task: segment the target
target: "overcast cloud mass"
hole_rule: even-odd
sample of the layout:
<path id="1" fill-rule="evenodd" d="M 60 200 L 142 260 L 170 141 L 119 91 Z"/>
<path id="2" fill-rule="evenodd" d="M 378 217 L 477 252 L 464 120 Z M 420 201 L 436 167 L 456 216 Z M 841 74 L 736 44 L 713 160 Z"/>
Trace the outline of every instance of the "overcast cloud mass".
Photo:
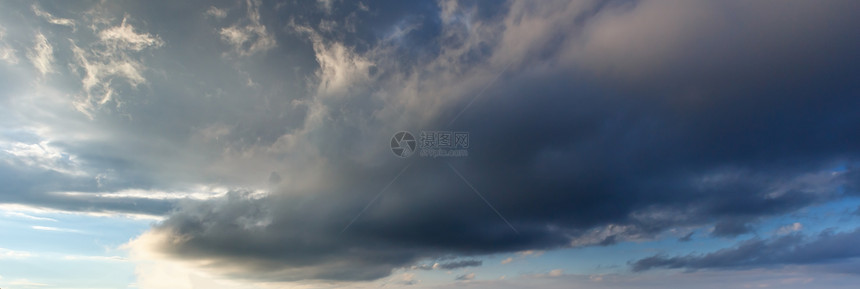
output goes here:
<path id="1" fill-rule="evenodd" d="M 665 0 L 555 1 L 245 1 L 0 1 L 0 203 L 6 234 L 22 234 L 7 227 L 46 231 L 47 225 L 22 225 L 19 220 L 46 222 L 58 232 L 71 222 L 51 215 L 89 216 L 98 220 L 146 220 L 140 230 L 120 236 L 109 251 L 131 265 L 129 288 L 258 288 L 387 287 L 566 288 L 571 284 L 601 288 L 697 288 L 773 284 L 789 288 L 849 288 L 860 279 L 860 205 L 860 1 L 683 1 Z M 391 137 L 397 132 L 452 131 L 469 133 L 467 157 L 396 157 L 391 150 Z M 0 240 L 0 268 L 26 258 L 12 241 Z M 40 283 L 0 271 L 0 288 L 28 288 Z"/>

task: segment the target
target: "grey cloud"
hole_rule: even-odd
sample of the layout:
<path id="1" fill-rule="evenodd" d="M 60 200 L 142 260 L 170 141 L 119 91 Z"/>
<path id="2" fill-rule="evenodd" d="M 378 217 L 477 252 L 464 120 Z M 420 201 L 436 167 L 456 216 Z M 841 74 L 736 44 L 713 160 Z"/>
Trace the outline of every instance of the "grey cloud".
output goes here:
<path id="1" fill-rule="evenodd" d="M 513 3 L 469 29 L 456 23 L 430 27 L 436 50 L 381 41 L 363 51 L 298 22 L 294 27 L 310 39 L 320 66 L 304 126 L 290 137 L 318 137 L 311 154 L 334 164 L 319 171 L 330 182 L 309 194 L 289 188 L 260 200 L 222 200 L 182 208 L 142 240 L 182 240 L 154 242 L 154 248 L 180 259 L 215 259 L 212 268 L 233 276 L 278 280 L 313 279 L 364 280 L 378 278 L 419 261 L 453 254 L 462 256 L 591 245 L 610 245 L 627 240 L 649 238 L 672 227 L 716 224 L 714 235 L 732 237 L 752 230 L 756 221 L 844 197 L 840 188 L 851 180 L 850 173 L 831 175 L 832 167 L 846 155 L 856 156 L 858 139 L 846 133 L 857 127 L 850 109 L 856 102 L 847 76 L 857 72 L 846 63 L 856 61 L 856 54 L 846 49 L 858 43 L 820 47 L 831 52 L 820 55 L 822 68 L 832 79 L 813 73 L 810 81 L 783 83 L 794 78 L 765 71 L 748 72 L 734 85 L 725 85 L 740 76 L 724 69 L 755 59 L 769 62 L 797 59 L 796 65 L 808 65 L 801 50 L 779 50 L 760 40 L 713 34 L 727 44 L 706 49 L 693 45 L 698 38 L 685 33 L 661 35 L 660 39 L 618 44 L 609 48 L 638 47 L 630 57 L 660 56 L 665 62 L 628 61 L 640 67 L 617 66 L 621 77 L 601 70 L 614 65 L 610 57 L 585 62 L 566 53 L 598 54 L 612 52 L 590 48 L 590 37 L 602 37 L 617 25 L 657 30 L 667 24 L 650 25 L 655 2 L 646 1 L 633 5 L 580 6 L 558 2 L 558 9 L 529 10 L 524 3 Z M 341 231 L 406 164 L 397 162 L 386 150 L 386 140 L 395 130 L 443 127 L 495 77 L 499 77 L 450 129 L 469 131 L 473 142 L 469 159 L 451 161 L 521 233 L 516 235 L 439 160 L 414 159 L 409 169 L 341 235 Z M 671 58 L 690 46 L 695 53 L 708 53 L 735 61 L 719 61 L 712 71 L 699 70 L 698 62 Z M 815 14 L 790 20 L 809 26 L 794 37 L 818 37 L 824 19 Z M 723 19 L 724 14 L 711 14 L 697 2 L 681 6 L 712 18 Z M 758 55 L 736 48 L 760 44 L 776 53 Z M 781 33 L 784 19 L 771 23 L 761 23 L 761 31 Z M 815 9 L 840 21 L 852 22 L 843 11 Z M 827 35 L 851 35 L 857 26 L 841 26 Z M 672 20 L 678 25 L 712 25 L 684 17 Z M 263 220 L 265 231 L 235 220 Z M 568 34 L 526 27 L 554 26 L 565 28 Z M 567 42 L 583 44 L 587 49 L 568 49 Z M 829 54 L 842 55 L 845 62 L 831 61 Z M 627 77 L 644 73 L 647 83 Z M 809 97 L 820 97 L 810 110 Z M 514 48 L 512 39 L 527 46 Z"/>
<path id="2" fill-rule="evenodd" d="M 737 236 L 753 232 L 754 230 L 752 226 L 748 222 L 740 220 L 732 219 L 726 219 L 721 221 L 716 224 L 712 233 L 713 236 L 724 237 L 737 237 Z"/>
<path id="3" fill-rule="evenodd" d="M 761 239 L 755 239 L 744 241 L 733 247 L 706 254 L 672 257 L 657 255 L 632 262 L 631 266 L 632 270 L 637 272 L 660 268 L 703 269 L 725 269 L 764 266 L 774 266 L 794 264 L 818 264 L 855 258 L 860 256 L 860 250 L 855 245 L 860 239 L 860 228 L 853 231 L 837 233 L 826 231 L 814 238 L 810 238 L 797 233 L 765 240 Z"/>
<path id="4" fill-rule="evenodd" d="M 474 273 L 469 273 L 467 274 L 459 275 L 454 279 L 456 280 L 467 281 L 472 280 L 475 278 L 476 274 Z"/>
<path id="5" fill-rule="evenodd" d="M 448 270 L 469 267 L 475 267 L 480 266 L 484 263 L 480 260 L 464 260 L 460 261 L 446 263 L 442 263 L 439 267 L 442 269 Z"/>
<path id="6" fill-rule="evenodd" d="M 687 242 L 691 241 L 693 236 L 695 233 L 696 232 L 691 232 L 678 239 L 679 242 Z"/>
<path id="7" fill-rule="evenodd" d="M 276 278 L 300 278 L 298 274 L 284 274 L 280 270 L 308 269 L 300 272 L 312 278 L 356 278 L 355 267 L 366 267 L 364 252 L 379 259 L 365 277 L 372 279 L 423 258 L 449 254 L 470 254 L 512 251 L 529 248 L 557 248 L 583 235 L 585 229 L 616 223 L 631 225 L 627 229 L 599 238 L 595 244 L 609 245 L 627 238 L 647 236 L 677 225 L 703 224 L 728 217 L 741 216 L 746 220 L 718 222 L 715 234 L 729 236 L 748 231 L 747 222 L 760 217 L 784 213 L 838 197 L 838 193 L 828 188 L 793 188 L 772 197 L 769 187 L 810 173 L 805 169 L 783 168 L 767 164 L 783 154 L 757 160 L 744 151 L 730 151 L 735 146 L 749 141 L 742 132 L 726 132 L 727 146 L 706 139 L 725 127 L 701 131 L 693 126 L 698 122 L 713 125 L 707 117 L 673 113 L 658 117 L 667 110 L 672 112 L 672 104 L 643 103 L 635 110 L 614 107 L 607 99 L 623 97 L 624 89 L 585 93 L 577 98 L 578 108 L 558 104 L 557 99 L 568 91 L 584 91 L 577 83 L 564 85 L 562 79 L 550 77 L 515 79 L 503 74 L 500 86 L 517 87 L 512 92 L 492 87 L 488 92 L 495 101 L 472 108 L 457 127 L 470 129 L 476 141 L 473 157 L 463 163 L 465 174 L 490 194 L 490 199 L 524 233 L 517 237 L 488 211 L 471 213 L 477 204 L 464 185 L 453 181 L 428 184 L 427 179 L 452 179 L 449 172 L 429 161 L 417 160 L 408 174 L 396 182 L 390 192 L 339 239 L 333 235 L 349 220 L 377 193 L 380 186 L 397 171 L 397 167 L 386 169 L 392 174 L 342 180 L 346 185 L 316 196 L 315 200 L 270 196 L 267 203 L 303 203 L 305 214 L 282 211 L 274 214 L 266 232 L 234 234 L 230 220 L 221 221 L 213 212 L 192 219 L 182 214 L 202 213 L 192 208 L 184 209 L 153 231 L 160 234 L 192 237 L 179 245 L 160 249 L 190 260 L 220 254 L 226 267 L 234 256 L 244 256 L 268 265 L 270 261 L 283 266 L 269 271 Z M 338 106 L 339 99 L 332 98 L 326 111 L 334 119 L 325 128 L 348 132 L 355 127 L 338 121 L 363 115 Z M 631 215 L 647 206 L 692 208 L 680 220 Z M 328 147 L 323 144 L 320 148 L 328 159 L 346 157 L 353 145 Z M 256 200 L 240 206 L 233 200 L 222 205 L 255 216 L 259 210 Z M 363 164 L 346 163 L 335 174 L 355 178 Z M 269 242 L 303 250 L 275 257 Z M 323 262 L 336 252 L 343 252 L 337 259 L 348 264 L 334 268 Z M 299 237 L 335 241 L 313 245 L 288 241 Z M 338 44 L 319 39 L 317 50 L 324 53 Z M 356 252 L 347 248 L 373 248 L 378 243 L 388 244 L 385 251 L 373 250 Z M 358 136 L 329 143 L 360 143 L 368 137 Z M 340 73 L 351 73 L 338 63 L 321 63 Z M 476 116 L 511 115 L 516 111 L 523 116 L 518 118 L 480 118 Z M 337 190 L 357 192 L 367 198 L 347 197 Z M 236 275 L 249 274 L 245 269 L 222 268 Z M 300 215 L 317 223 L 293 224 Z M 535 95 L 526 105 L 520 99 L 524 92 Z M 550 223 L 564 229 L 554 232 L 541 228 Z M 243 241 L 229 239 L 229 235 L 245 235 Z M 688 143 L 699 140 L 712 144 L 699 146 Z M 327 85 L 325 92 L 340 95 L 338 91 Z M 255 250 L 247 251 L 242 243 L 252 243 Z M 663 139 L 647 139 L 646 135 L 661 135 Z M 443 110 L 440 122 L 449 116 Z M 197 227 L 219 229 L 198 231 Z M 732 111 L 732 107 L 711 106 Z M 642 139 L 646 143 L 629 147 Z M 254 271 L 265 279 L 265 272 Z M 672 123 L 691 126 L 673 127 Z M 526 196 L 517 192 L 532 192 Z"/>

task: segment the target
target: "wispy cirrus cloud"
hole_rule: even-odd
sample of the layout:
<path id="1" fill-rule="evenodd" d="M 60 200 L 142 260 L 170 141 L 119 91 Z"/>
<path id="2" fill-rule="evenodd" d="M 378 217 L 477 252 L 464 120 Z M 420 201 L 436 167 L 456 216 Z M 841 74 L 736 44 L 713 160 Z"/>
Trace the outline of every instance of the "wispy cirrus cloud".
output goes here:
<path id="1" fill-rule="evenodd" d="M 17 51 L 4 41 L 5 33 L 6 35 L 6 29 L 0 25 L 0 60 L 2 60 L 9 64 L 18 64 L 18 58 L 16 55 Z"/>
<path id="2" fill-rule="evenodd" d="M 73 229 L 55 227 L 45 226 L 31 226 L 31 228 L 35 230 L 46 231 L 56 232 L 75 233 L 82 233 L 82 231 Z"/>
<path id="3" fill-rule="evenodd" d="M 133 55 L 145 49 L 161 47 L 164 43 L 158 36 L 147 33 L 138 33 L 132 25 L 128 23 L 128 19 L 124 18 L 118 26 L 112 26 L 102 29 L 97 33 L 99 41 L 82 48 L 72 41 L 71 48 L 75 58 L 75 65 L 83 71 L 82 80 L 83 95 L 75 103 L 76 108 L 81 112 L 92 118 L 94 110 L 107 104 L 112 101 L 118 104 L 123 100 L 115 98 L 117 81 L 122 81 L 134 88 L 146 82 L 142 72 L 146 70 L 145 64 Z"/>
<path id="4" fill-rule="evenodd" d="M 34 216 L 27 214 L 19 212 L 12 212 L 6 211 L 2 213 L 5 214 L 3 215 L 21 218 L 29 220 L 40 221 L 44 221 L 57 222 L 57 220 L 53 218 L 42 217 Z"/>
<path id="5" fill-rule="evenodd" d="M 52 24 L 71 27 L 73 30 L 76 28 L 76 24 L 74 20 L 66 18 L 55 17 L 55 16 L 51 14 L 40 9 L 38 5 L 34 5 L 30 7 L 35 14 L 35 15 L 40 17 Z"/>
<path id="6" fill-rule="evenodd" d="M 740 242 L 736 246 L 719 250 L 705 254 L 669 257 L 664 255 L 657 255 L 631 262 L 631 270 L 638 272 L 661 268 L 698 270 L 703 269 L 737 269 L 755 267 L 812 264 L 819 264 L 860 257 L 860 250 L 855 245 L 860 239 L 860 229 L 846 232 L 838 232 L 826 231 L 816 236 L 808 236 L 798 233 L 787 235 L 780 235 L 767 239 L 752 239 Z M 860 274 L 860 271 L 855 271 L 854 274 Z"/>
<path id="7" fill-rule="evenodd" d="M 33 66 L 43 75 L 53 72 L 53 68 L 52 66 L 54 61 L 53 48 L 44 35 L 40 32 L 35 35 L 35 46 L 28 52 L 27 56 L 30 60 Z"/>
<path id="8" fill-rule="evenodd" d="M 0 248 L 0 259 L 20 259 L 33 257 L 34 255 L 33 253 L 26 251 L 21 251 L 13 250 L 2 248 Z"/>
<path id="9" fill-rule="evenodd" d="M 248 0 L 245 2 L 246 14 L 246 18 L 242 19 L 239 23 L 223 28 L 219 32 L 222 40 L 233 47 L 234 52 L 242 56 L 248 56 L 267 51 L 277 46 L 277 42 L 273 35 L 267 31 L 266 26 L 262 24 L 259 9 L 261 2 L 257 0 Z M 222 15 L 223 11 L 210 9 L 215 16 Z"/>

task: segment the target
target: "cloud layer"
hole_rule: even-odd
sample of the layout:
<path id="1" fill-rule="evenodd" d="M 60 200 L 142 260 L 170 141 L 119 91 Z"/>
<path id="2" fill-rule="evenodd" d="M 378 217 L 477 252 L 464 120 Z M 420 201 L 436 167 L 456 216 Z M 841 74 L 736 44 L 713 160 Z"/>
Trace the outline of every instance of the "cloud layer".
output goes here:
<path id="1" fill-rule="evenodd" d="M 702 255 L 694 255 L 673 257 L 661 256 L 654 256 L 632 262 L 633 271 L 642 271 L 659 268 L 706 269 L 710 268 L 721 269 L 745 267 L 777 266 L 788 265 L 818 264 L 860 257 L 860 252 L 855 245 L 860 239 L 860 230 L 855 230 L 851 232 L 825 232 L 815 238 L 810 238 L 797 233 L 768 240 L 755 239 L 742 242 L 734 247 Z M 849 273 L 860 273 L 854 270 Z"/>
<path id="2" fill-rule="evenodd" d="M 249 0 L 244 2 L 138 4 L 89 6 L 64 2 L 23 8 L 33 18 L 2 11 L 5 19 L 21 19 L 13 34 L 0 28 L 1 84 L 36 75 L 37 89 L 17 84 L 0 96 L 4 104 L 0 142 L 0 180 L 7 185 L 0 202 L 30 207 L 85 212 L 144 214 L 165 218 L 128 245 L 136 258 L 170 259 L 217 275 L 258 281 L 375 280 L 406 268 L 455 269 L 482 266 L 483 255 L 589 246 L 610 246 L 629 241 L 651 240 L 676 228 L 705 228 L 711 237 L 728 239 L 759 232 L 759 222 L 821 204 L 857 197 L 860 118 L 858 97 L 860 8 L 854 1 L 832 1 L 825 5 L 808 1 L 560 1 L 487 3 L 462 1 L 357 4 L 326 2 L 310 5 Z M 630 263 L 635 271 L 663 268 L 709 269 L 817 263 L 856 256 L 815 249 L 818 244 L 840 249 L 857 237 L 855 232 L 823 234 L 811 240 L 796 233 L 748 241 L 711 254 L 671 257 L 659 255 Z M 468 158 L 396 158 L 389 149 L 391 135 L 403 131 L 448 130 L 470 133 Z M 181 11 L 189 17 L 164 17 L 163 11 Z M 475 280 L 475 274 L 463 273 L 459 280 Z"/>
<path id="3" fill-rule="evenodd" d="M 238 193 L 231 198 L 183 207 L 139 241 L 176 258 L 210 260 L 209 266 L 235 276 L 268 280 L 330 279 L 365 280 L 379 278 L 424 259 L 592 245 L 609 245 L 627 240 L 647 239 L 673 227 L 715 224 L 713 236 L 732 237 L 754 231 L 756 221 L 855 193 L 840 189 L 853 181 L 853 169 L 833 174 L 832 168 L 856 155 L 855 139 L 843 139 L 856 123 L 846 109 L 855 104 L 854 85 L 845 77 L 856 72 L 843 60 L 856 58 L 844 36 L 852 32 L 851 17 L 837 7 L 797 7 L 769 12 L 773 19 L 756 17 L 773 6 L 751 5 L 739 16 L 752 30 L 724 26 L 727 10 L 740 3 L 642 1 L 634 3 L 595 4 L 552 2 L 539 7 L 514 1 L 488 15 L 479 15 L 481 7 L 441 10 L 440 23 L 405 26 L 362 50 L 330 37 L 314 23 L 292 22 L 291 27 L 311 40 L 319 66 L 303 128 L 278 139 L 273 147 L 284 141 L 290 152 L 313 156 L 309 169 L 324 177 L 324 183 L 300 182 L 301 191 L 288 184 L 257 200 Z M 409 159 L 410 167 L 362 216 L 360 212 L 407 163 L 386 156 L 384 141 L 398 129 L 442 128 L 486 88 L 485 92 L 450 128 L 469 131 L 474 142 L 469 159 L 451 161 L 517 230 L 510 230 L 441 160 Z M 428 41 L 428 46 L 402 45 L 409 41 Z M 411 40 L 409 34 L 429 33 L 428 38 Z M 785 24 L 803 27 L 786 35 Z M 758 62 L 753 72 L 741 68 L 750 62 Z M 357 214 L 357 221 L 341 232 Z M 808 98 L 817 98 L 812 110 Z"/>

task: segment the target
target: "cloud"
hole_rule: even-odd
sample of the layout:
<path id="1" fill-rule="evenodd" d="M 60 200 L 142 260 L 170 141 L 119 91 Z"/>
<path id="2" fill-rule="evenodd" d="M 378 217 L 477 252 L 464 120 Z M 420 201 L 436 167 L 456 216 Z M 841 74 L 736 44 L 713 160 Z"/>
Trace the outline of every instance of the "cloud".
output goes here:
<path id="1" fill-rule="evenodd" d="M 128 260 L 127 258 L 118 256 L 99 256 L 77 255 L 67 255 L 62 257 L 64 260 L 79 261 L 85 261 L 106 262 L 127 262 Z"/>
<path id="2" fill-rule="evenodd" d="M 478 260 L 461 260 L 459 261 L 447 262 L 439 263 L 435 263 L 432 265 L 427 265 L 413 266 L 412 269 L 429 270 L 450 270 L 469 267 L 477 267 L 482 265 L 484 261 Z"/>
<path id="3" fill-rule="evenodd" d="M 62 18 L 56 17 L 49 13 L 41 10 L 36 4 L 31 7 L 36 16 L 40 17 L 52 24 L 71 27 L 74 31 L 75 27 L 75 23 L 72 19 Z"/>
<path id="4" fill-rule="evenodd" d="M 716 224 L 712 233 L 713 236 L 722 237 L 736 237 L 745 234 L 750 233 L 754 231 L 753 227 L 748 222 L 748 220 L 726 219 Z"/>
<path id="5" fill-rule="evenodd" d="M 818 264 L 855 258 L 860 256 L 860 250 L 853 245 L 860 241 L 860 228 L 853 231 L 837 233 L 826 231 L 815 237 L 811 238 L 797 233 L 765 239 L 753 239 L 741 242 L 735 246 L 706 254 L 671 257 L 661 255 L 657 255 L 631 262 L 631 267 L 634 272 L 638 272 L 660 268 L 697 270 L 698 269 L 737 269 L 764 266 L 779 266 L 793 264 Z"/>
<path id="6" fill-rule="evenodd" d="M 513 258 L 515 257 L 510 257 L 505 259 L 501 261 L 501 264 L 508 264 L 514 261 L 515 260 L 517 260 L 530 257 L 538 257 L 542 256 L 545 252 L 546 251 L 538 250 L 523 250 L 525 251 L 516 252 L 516 259 Z"/>
<path id="7" fill-rule="evenodd" d="M 525 257 L 531 256 L 536 257 L 542 256 L 545 252 L 546 251 L 536 250 L 525 250 L 516 253 L 518 256 Z"/>
<path id="8" fill-rule="evenodd" d="M 442 2 L 437 6 L 393 3 L 367 9 L 333 0 L 331 9 L 286 2 L 269 10 L 266 2 L 246 1 L 238 20 L 211 9 L 211 3 L 189 3 L 192 17 L 163 18 L 167 2 L 143 9 L 131 3 L 90 7 L 72 3 L 50 11 L 81 11 L 71 42 L 51 35 L 68 35 L 67 27 L 46 25 L 22 31 L 43 31 L 54 51 L 53 82 L 34 88 L 15 83 L 3 92 L 3 127 L 42 127 L 34 137 L 3 128 L 2 205 L 21 213 L 56 212 L 116 217 L 128 215 L 163 220 L 128 244 L 133 253 L 183 265 L 189 272 L 141 264 L 140 283 L 155 286 L 170 276 L 187 282 L 163 287 L 190 288 L 188 275 L 261 281 L 375 280 L 427 262 L 501 254 L 519 258 L 547 250 L 653 240 L 670 229 L 713 226 L 712 236 L 732 238 L 756 231 L 765 220 L 855 195 L 858 169 L 851 165 L 859 154 L 857 83 L 857 16 L 850 1 L 822 5 L 810 2 L 548 1 L 539 4 L 523 1 L 492 3 Z M 393 133 L 402 130 L 453 130 L 469 132 L 472 142 L 468 159 L 394 158 L 387 145 Z M 32 39 L 9 34 L 8 43 L 32 43 Z M 215 30 L 202 19 L 225 15 Z M 513 232 L 493 211 L 493 207 L 520 232 Z M 485 196 L 492 209 L 472 192 L 471 185 Z M 470 184 L 464 183 L 445 162 L 458 169 Z M 79 94 L 73 103 L 64 100 L 70 91 Z"/>
<path id="9" fill-rule="evenodd" d="M 801 231 L 802 230 L 804 226 L 800 223 L 795 222 L 795 223 L 788 225 L 783 226 L 778 229 L 776 233 L 777 234 L 782 235 L 789 234 L 795 232 Z"/>
<path id="10" fill-rule="evenodd" d="M 42 226 L 31 226 L 32 229 L 37 230 L 45 231 L 60 232 L 77 233 L 81 233 L 81 231 L 72 229 L 60 228 L 56 227 Z"/>
<path id="11" fill-rule="evenodd" d="M 260 1 L 252 0 L 246 0 L 247 14 L 243 22 L 248 22 L 244 25 L 238 23 L 228 27 L 223 28 L 219 31 L 222 40 L 233 46 L 234 51 L 241 56 L 248 56 L 267 51 L 277 46 L 277 42 L 273 35 L 268 32 L 266 26 L 261 23 L 261 17 L 259 11 Z"/>
<path id="12" fill-rule="evenodd" d="M 241 283 L 225 279 L 218 276 L 209 275 L 194 269 L 189 265 L 162 259 L 158 259 L 147 256 L 132 255 L 130 260 L 136 263 L 135 271 L 136 279 L 136 283 L 139 288 L 165 288 L 188 289 L 200 288 L 197 286 L 203 286 L 207 288 L 225 289 L 232 288 L 241 288 L 258 289 L 266 287 L 245 283 Z"/>
<path id="13" fill-rule="evenodd" d="M 415 278 L 415 274 L 411 273 L 404 273 L 401 275 L 401 279 L 400 283 L 404 285 L 414 285 L 419 283 L 420 281 Z"/>
<path id="14" fill-rule="evenodd" d="M 859 277 L 834 274 L 822 274 L 805 270 L 810 268 L 788 268 L 784 270 L 713 271 L 703 271 L 688 273 L 658 272 L 651 272 L 647 274 L 623 274 L 615 273 L 595 275 L 583 274 L 565 274 L 559 277 L 552 278 L 523 276 L 519 278 L 506 278 L 502 280 L 481 280 L 479 284 L 472 284 L 483 288 L 502 288 L 506 289 L 525 288 L 539 284 L 539 288 L 549 288 L 553 289 L 570 288 L 617 289 L 650 288 L 707 288 L 711 289 L 726 288 L 825 288 L 851 288 Z"/>
<path id="15" fill-rule="evenodd" d="M 2 60 L 10 64 L 17 64 L 18 60 L 16 56 L 15 55 L 16 51 L 10 47 L 8 46 L 0 46 L 0 60 Z"/>
<path id="16" fill-rule="evenodd" d="M 523 275 L 523 277 L 532 278 L 538 278 L 542 279 L 551 278 L 556 278 L 565 276 L 564 271 L 563 269 L 553 269 L 548 272 L 544 273 L 531 274 L 527 274 Z M 590 276 L 589 279 L 591 279 Z"/>
<path id="17" fill-rule="evenodd" d="M 165 208 L 157 214 L 149 213 L 151 214 L 140 213 L 149 209 L 139 210 L 141 209 L 130 209 L 123 204 L 111 203 L 103 203 L 87 201 L 78 203 L 74 202 L 70 202 L 61 205 L 51 202 L 56 200 L 51 201 L 43 201 L 40 203 L 47 203 L 55 207 L 65 209 L 65 210 L 47 207 L 37 207 L 28 205 L 4 203 L 0 205 L 0 210 L 10 214 L 21 214 L 24 212 L 34 214 L 61 214 L 108 218 L 125 218 L 137 220 L 147 220 L 158 221 L 164 219 L 161 215 L 165 212 L 167 208 Z M 125 207 L 125 211 L 109 210 L 115 206 L 121 208 Z M 96 209 L 92 208 L 93 204 L 98 204 L 99 208 Z"/>
<path id="18" fill-rule="evenodd" d="M 53 48 L 50 44 L 45 36 L 41 33 L 37 33 L 35 37 L 35 46 L 28 52 L 27 56 L 35 68 L 43 75 L 53 72 L 52 64 L 54 61 L 53 52 Z"/>
<path id="19" fill-rule="evenodd" d="M 678 239 L 679 242 L 688 242 L 692 240 L 692 236 L 696 233 L 695 232 L 691 232 Z"/>
<path id="20" fill-rule="evenodd" d="M 101 42 L 108 46 L 110 50 L 117 51 L 140 51 L 146 48 L 153 47 L 158 47 L 163 45 L 163 41 L 156 36 L 151 35 L 147 33 L 136 33 L 134 27 L 127 23 L 127 19 L 125 17 L 119 26 L 115 26 L 99 31 L 98 35 Z"/>
<path id="21" fill-rule="evenodd" d="M 64 174 L 74 176 L 80 176 L 85 175 L 76 159 L 74 155 L 70 155 L 59 148 L 53 145 L 48 141 L 43 141 L 36 143 L 17 142 L 11 143 L 0 141 L 0 147 L 8 158 L 4 158 L 9 162 L 18 166 L 22 166 L 38 168 L 45 170 L 58 172 Z"/>
<path id="22" fill-rule="evenodd" d="M 480 266 L 484 263 L 480 260 L 464 260 L 460 261 L 446 263 L 443 263 L 437 267 L 440 269 L 447 270 L 460 269 L 458 268 L 475 267 Z"/>
<path id="23" fill-rule="evenodd" d="M 0 248 L 0 259 L 19 259 L 28 258 L 34 256 L 31 252 L 23 251 L 12 250 L 3 248 Z"/>
<path id="24" fill-rule="evenodd" d="M 210 16 L 217 19 L 222 19 L 226 17 L 227 16 L 227 12 L 225 9 L 221 9 L 214 6 L 210 6 L 206 11 L 204 14 L 208 16 Z"/>
<path id="25" fill-rule="evenodd" d="M 17 51 L 4 41 L 5 33 L 6 35 L 6 29 L 0 25 L 0 60 L 2 60 L 9 64 L 17 64 L 18 60 L 16 55 Z"/>
<path id="26" fill-rule="evenodd" d="M 17 212 L 4 212 L 4 215 L 22 218 L 30 220 L 40 221 L 44 221 L 57 222 L 57 220 L 52 218 L 40 217 Z"/>
<path id="27" fill-rule="evenodd" d="M 466 281 L 470 281 L 475 279 L 476 275 L 475 273 L 467 273 L 469 274 L 458 275 L 455 279 L 455 280 Z"/>
<path id="28" fill-rule="evenodd" d="M 220 197 L 226 195 L 230 190 L 226 188 L 218 188 L 200 187 L 192 191 L 173 191 L 169 192 L 161 191 L 134 189 L 128 189 L 115 192 L 102 193 L 84 192 L 52 192 L 52 194 L 73 197 L 99 198 L 116 199 L 136 199 L 143 200 L 147 199 L 156 200 L 205 200 Z M 265 194 L 265 192 L 256 192 L 256 194 Z"/>
<path id="29" fill-rule="evenodd" d="M 663 232 L 677 227 L 714 226 L 713 236 L 732 238 L 755 231 L 760 221 L 847 197 L 855 168 L 834 174 L 836 165 L 858 154 L 859 138 L 839 139 L 857 128 L 853 76 L 858 56 L 853 49 L 856 18 L 838 8 L 795 2 L 812 10 L 780 9 L 774 18 L 762 19 L 758 15 L 776 8 L 763 4 L 747 5 L 739 15 L 724 12 L 740 2 L 721 3 L 648 1 L 599 3 L 551 1 L 539 6 L 516 1 L 483 17 L 469 6 L 414 12 L 430 19 L 410 30 L 389 24 L 386 36 L 332 35 L 316 20 L 295 19 L 286 27 L 303 40 L 315 61 L 307 79 L 307 95 L 289 102 L 303 109 L 298 125 L 224 151 L 225 171 L 244 176 L 251 169 L 266 186 L 273 170 L 283 178 L 267 195 L 255 199 L 249 190 L 236 190 L 220 198 L 183 203 L 165 220 L 129 244 L 135 250 L 191 263 L 205 261 L 213 274 L 267 281 L 325 280 L 373 280 L 388 276 L 395 270 L 446 256 L 468 256 L 588 246 L 609 246 L 628 241 L 654 240 Z M 475 141 L 467 159 L 441 160 L 414 158 L 408 164 L 392 157 L 386 145 L 394 131 L 425 129 L 467 130 Z M 236 24 L 221 30 L 221 40 L 232 45 L 238 55 L 252 55 L 259 18 L 258 4 L 248 3 L 250 24 Z M 449 160 L 520 233 L 513 232 L 443 163 Z M 754 33 L 722 23 L 755 23 Z M 771 64 L 744 70 L 750 62 Z M 800 68 L 815 66 L 821 75 Z M 230 141 L 231 128 L 219 141 Z M 805 28 L 785 32 L 793 24 Z M 798 74 L 780 74 L 784 67 Z"/>
<path id="30" fill-rule="evenodd" d="M 117 91 L 116 81 L 122 80 L 133 88 L 146 82 L 142 72 L 147 69 L 142 62 L 134 57 L 134 53 L 149 48 L 157 48 L 163 45 L 163 41 L 159 38 L 148 33 L 138 33 L 125 17 L 119 25 L 106 28 L 99 31 L 98 36 L 99 41 L 93 43 L 89 49 L 80 47 L 72 40 L 71 47 L 77 67 L 84 72 L 81 81 L 84 95 L 75 102 L 76 109 L 92 118 L 94 111 L 112 101 L 118 105 L 122 102 L 114 95 L 122 92 Z"/>

